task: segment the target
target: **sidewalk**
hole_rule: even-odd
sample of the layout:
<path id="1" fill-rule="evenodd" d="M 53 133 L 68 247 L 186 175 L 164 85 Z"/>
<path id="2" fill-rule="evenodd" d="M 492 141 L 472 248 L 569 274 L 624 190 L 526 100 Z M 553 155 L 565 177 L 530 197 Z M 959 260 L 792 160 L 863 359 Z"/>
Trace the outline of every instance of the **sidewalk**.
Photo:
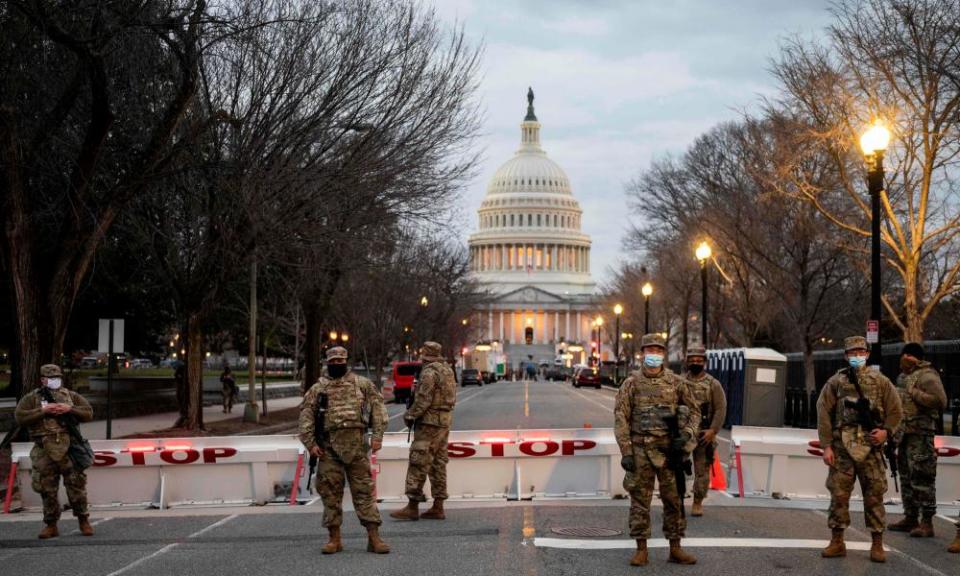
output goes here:
<path id="1" fill-rule="evenodd" d="M 178 418 L 178 413 L 174 411 L 141 416 L 115 419 L 112 422 L 112 437 L 117 438 L 132 434 L 143 433 L 171 427 Z M 205 423 L 242 418 L 244 407 L 242 403 L 234 406 L 233 412 L 229 414 L 223 414 L 221 405 L 217 404 L 203 407 L 203 418 Z M 106 438 L 106 420 L 100 420 L 80 424 L 81 432 L 85 438 L 93 440 Z M 292 397 L 280 398 L 268 398 L 267 403 L 268 412 L 297 407 L 301 401 L 300 395 Z"/>

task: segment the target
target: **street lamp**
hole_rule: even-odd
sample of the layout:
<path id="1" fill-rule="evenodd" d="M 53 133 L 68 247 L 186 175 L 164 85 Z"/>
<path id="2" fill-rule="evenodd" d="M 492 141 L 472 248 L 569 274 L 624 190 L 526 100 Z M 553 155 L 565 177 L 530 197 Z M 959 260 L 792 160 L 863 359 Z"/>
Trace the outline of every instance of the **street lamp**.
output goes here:
<path id="1" fill-rule="evenodd" d="M 646 282 L 641 288 L 641 292 L 644 297 L 644 334 L 649 333 L 649 321 L 650 311 L 649 313 L 650 298 L 653 292 L 653 287 L 650 282 Z"/>
<path id="2" fill-rule="evenodd" d="M 871 198 L 871 311 L 867 334 L 868 341 L 871 345 L 868 363 L 880 369 L 882 357 L 881 351 L 880 326 L 882 315 L 881 292 L 881 216 L 880 202 L 884 187 L 883 157 L 890 141 L 890 132 L 880 119 L 876 119 L 868 130 L 861 136 L 860 143 L 867 165 L 869 191 Z M 875 338 L 870 328 L 875 328 Z"/>
<path id="3" fill-rule="evenodd" d="M 712 254 L 711 246 L 704 240 L 696 249 L 695 254 L 700 263 L 701 267 L 702 300 L 701 313 L 702 331 L 701 342 L 704 347 L 707 347 L 707 333 L 708 303 L 707 280 L 707 263 Z"/>
<path id="4" fill-rule="evenodd" d="M 620 340 L 620 317 L 623 311 L 622 305 L 616 304 L 613 309 L 615 316 L 615 355 L 614 353 L 615 367 L 614 382 L 617 382 L 619 378 L 619 366 L 620 352 L 619 348 Z"/>
<path id="5" fill-rule="evenodd" d="M 604 322 L 603 318 L 599 315 L 595 320 L 597 328 L 597 365 L 600 366 L 602 365 L 602 326 Z"/>

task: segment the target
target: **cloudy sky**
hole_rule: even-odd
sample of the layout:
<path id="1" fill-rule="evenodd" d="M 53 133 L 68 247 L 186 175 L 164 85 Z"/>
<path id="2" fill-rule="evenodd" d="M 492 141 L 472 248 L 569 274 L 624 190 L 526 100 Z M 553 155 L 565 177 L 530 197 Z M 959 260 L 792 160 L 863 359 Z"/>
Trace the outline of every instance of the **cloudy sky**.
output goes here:
<path id="1" fill-rule="evenodd" d="M 519 125 L 525 113 L 527 85 L 534 87 L 542 143 L 549 156 L 564 168 L 584 211 L 583 229 L 593 237 L 592 268 L 596 280 L 608 278 L 607 270 L 625 256 L 620 243 L 631 222 L 624 191 L 626 183 L 649 165 L 652 159 L 683 151 L 697 135 L 719 122 L 733 118 L 776 89 L 767 69 L 780 41 L 793 36 L 819 37 L 830 20 L 827 0 L 678 0 L 674 1 L 552 0 L 433 0 L 442 19 L 463 24 L 470 39 L 486 46 L 480 97 L 485 116 L 484 133 L 479 142 L 485 154 L 478 176 L 466 190 L 463 218 L 465 239 L 477 226 L 475 214 L 496 167 L 511 157 L 519 144 Z"/>

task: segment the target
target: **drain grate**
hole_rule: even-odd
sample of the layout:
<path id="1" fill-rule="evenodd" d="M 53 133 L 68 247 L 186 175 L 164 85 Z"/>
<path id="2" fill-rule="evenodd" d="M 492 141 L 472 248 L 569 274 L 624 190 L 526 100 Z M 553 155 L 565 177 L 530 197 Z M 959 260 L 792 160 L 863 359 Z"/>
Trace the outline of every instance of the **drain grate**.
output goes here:
<path id="1" fill-rule="evenodd" d="M 551 529 L 553 533 L 565 536 L 580 537 L 608 537 L 620 535 L 623 531 L 606 528 L 592 527 L 555 527 Z"/>

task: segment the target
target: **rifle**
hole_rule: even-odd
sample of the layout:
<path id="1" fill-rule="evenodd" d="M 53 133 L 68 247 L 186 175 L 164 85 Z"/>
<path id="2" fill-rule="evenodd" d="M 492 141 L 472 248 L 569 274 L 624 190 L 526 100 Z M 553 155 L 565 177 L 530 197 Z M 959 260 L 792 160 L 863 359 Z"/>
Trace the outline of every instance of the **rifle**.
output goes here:
<path id="1" fill-rule="evenodd" d="M 864 396 L 858 380 L 857 371 L 852 368 L 847 368 L 846 373 L 849 382 L 853 383 L 858 395 L 857 401 L 851 401 L 848 397 L 844 400 L 846 407 L 854 409 L 857 416 L 856 420 L 862 430 L 866 430 L 870 433 L 877 429 L 883 429 L 882 422 L 879 416 L 879 411 L 873 408 L 869 399 Z M 898 469 L 896 457 L 896 445 L 894 439 L 888 436 L 887 440 L 883 448 L 879 450 L 880 457 L 886 467 L 888 466 L 895 484 L 895 489 L 899 494 Z"/>
<path id="2" fill-rule="evenodd" d="M 701 434 L 703 430 L 709 429 L 712 424 L 711 403 L 709 402 L 705 402 L 701 404 L 701 417 L 700 426 Z M 706 444 L 705 445 L 705 457 L 706 463 L 709 467 L 713 464 L 715 456 L 715 445 L 711 442 Z"/>
<path id="3" fill-rule="evenodd" d="M 11 430 L 7 432 L 2 441 L 0 441 L 0 451 L 6 449 L 15 439 L 19 437 L 21 430 L 20 426 L 15 426 Z"/>
<path id="4" fill-rule="evenodd" d="M 73 414 L 67 414 L 57 415 L 55 418 L 66 428 L 71 440 L 68 450 L 68 455 L 76 468 L 82 471 L 89 467 L 93 464 L 94 454 L 88 441 L 82 435 L 79 430 L 77 417 Z M 48 403 L 58 403 L 49 388 L 45 386 L 40 386 L 38 391 L 44 401 Z"/>
<path id="5" fill-rule="evenodd" d="M 676 450 L 673 445 L 674 440 L 681 437 L 679 422 L 679 416 L 676 414 L 663 417 L 664 422 L 667 424 L 669 437 L 671 441 L 667 454 L 667 467 L 674 472 L 676 487 L 681 506 L 680 507 L 681 517 L 685 517 L 686 478 L 693 474 L 692 468 L 692 464 L 686 452 L 682 450 Z"/>
<path id="6" fill-rule="evenodd" d="M 418 380 L 415 378 L 411 388 L 410 394 L 407 396 L 405 406 L 406 410 L 409 410 L 415 403 L 416 395 L 418 387 Z M 411 434 L 416 426 L 416 420 L 412 425 L 408 427 L 408 437 L 407 439 L 408 445 L 411 441 Z"/>
<path id="7" fill-rule="evenodd" d="M 326 436 L 325 429 L 325 416 L 328 406 L 328 396 L 324 393 L 319 393 L 317 400 L 317 406 L 314 418 L 314 439 L 316 444 L 322 448 Z M 318 458 L 311 454 L 309 458 L 309 470 L 307 483 L 309 493 L 313 494 L 311 480 L 316 470 L 318 462 Z"/>

